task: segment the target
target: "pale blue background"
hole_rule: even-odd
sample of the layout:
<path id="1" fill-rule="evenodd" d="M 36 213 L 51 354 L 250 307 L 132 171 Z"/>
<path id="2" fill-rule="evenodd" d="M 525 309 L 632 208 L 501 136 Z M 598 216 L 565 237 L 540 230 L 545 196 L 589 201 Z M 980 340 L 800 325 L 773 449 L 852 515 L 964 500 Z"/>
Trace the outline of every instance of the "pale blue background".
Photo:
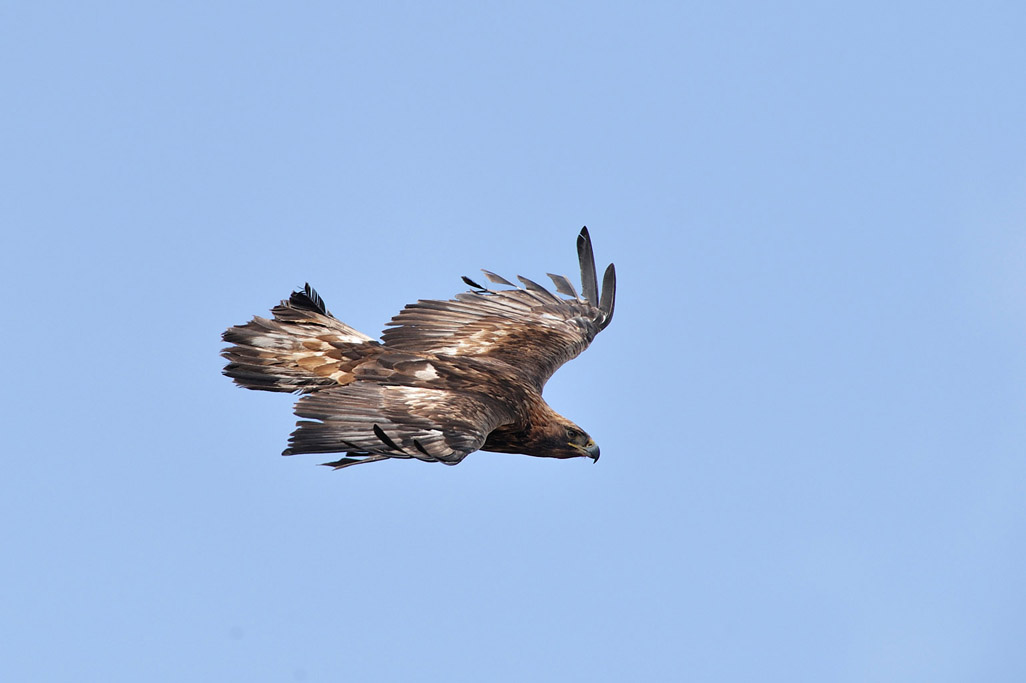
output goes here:
<path id="1" fill-rule="evenodd" d="M 0 679 L 7 681 L 1026 681 L 1026 11 L 1021 3 L 324 3 L 6 3 L 0 9 L 0 206 L 3 303 L 3 475 L 0 479 Z M 369 334 L 416 297 L 450 297 L 481 267 L 542 280 L 547 270 L 577 277 L 574 238 L 582 223 L 591 227 L 600 266 L 614 260 L 621 278 L 616 318 L 588 352 L 556 374 L 545 396 L 602 444 L 598 465 L 477 452 L 456 468 L 400 461 L 329 472 L 313 457 L 279 458 L 292 424 L 291 397 L 241 391 L 220 375 L 219 334 L 311 281 L 340 318 Z"/>

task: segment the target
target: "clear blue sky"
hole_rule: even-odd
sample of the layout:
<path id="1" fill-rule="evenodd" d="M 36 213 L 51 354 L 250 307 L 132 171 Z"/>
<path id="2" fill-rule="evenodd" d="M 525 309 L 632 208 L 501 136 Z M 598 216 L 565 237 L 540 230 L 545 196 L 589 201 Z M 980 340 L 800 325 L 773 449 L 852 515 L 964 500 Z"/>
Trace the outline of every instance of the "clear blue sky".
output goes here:
<path id="1" fill-rule="evenodd" d="M 3 328 L 4 477 L 0 477 L 0 679 L 12 681 L 903 681 L 1026 681 L 1026 12 L 1021 3 L 456 3 L 12 3 L 0 8 L 0 278 L 6 298 Z M 314 457 L 279 457 L 294 422 L 291 396 L 242 391 L 220 375 L 220 334 L 311 281 L 338 317 L 370 334 L 413 299 L 450 297 L 480 268 L 541 279 L 547 271 L 577 276 L 573 237 L 587 223 L 601 264 L 616 262 L 620 286 L 614 323 L 548 384 L 547 400 L 595 436 L 604 455 L 598 464 L 476 452 L 458 467 L 395 461 L 330 472 Z"/>

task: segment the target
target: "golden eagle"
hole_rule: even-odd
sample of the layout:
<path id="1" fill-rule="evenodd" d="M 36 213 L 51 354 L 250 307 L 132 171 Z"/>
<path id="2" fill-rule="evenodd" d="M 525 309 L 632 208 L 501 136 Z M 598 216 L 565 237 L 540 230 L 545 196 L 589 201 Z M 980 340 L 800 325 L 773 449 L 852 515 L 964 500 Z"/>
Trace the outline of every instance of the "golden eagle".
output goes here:
<path id="1" fill-rule="evenodd" d="M 447 301 L 422 300 L 407 306 L 388 323 L 379 343 L 333 317 L 309 283 L 272 310 L 273 320 L 260 317 L 225 331 L 222 339 L 232 345 L 221 353 L 229 361 L 223 372 L 241 386 L 254 390 L 303 393 L 294 410 L 300 419 L 283 454 L 345 453 L 346 458 L 323 464 L 336 468 L 393 458 L 410 458 L 453 465 L 475 450 L 558 458 L 588 457 L 597 462 L 600 449 L 583 429 L 554 411 L 541 397 L 546 380 L 564 363 L 580 354 L 611 321 L 615 296 L 615 270 L 611 263 L 604 273 L 600 297 L 590 236 L 585 226 L 577 238 L 583 299 L 565 276 L 549 274 L 561 298 L 535 282 L 518 276 L 522 289 L 490 271 L 482 271 L 491 282 L 515 288 L 492 291 L 464 276 L 463 280 L 474 289 Z"/>

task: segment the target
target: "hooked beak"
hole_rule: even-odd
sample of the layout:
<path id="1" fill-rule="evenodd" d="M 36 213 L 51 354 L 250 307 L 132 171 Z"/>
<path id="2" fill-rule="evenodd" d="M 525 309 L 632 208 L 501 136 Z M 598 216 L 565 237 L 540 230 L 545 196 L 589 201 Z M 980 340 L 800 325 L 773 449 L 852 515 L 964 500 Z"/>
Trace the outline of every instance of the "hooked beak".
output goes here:
<path id="1" fill-rule="evenodd" d="M 598 461 L 600 454 L 600 450 L 598 446 L 593 440 L 589 439 L 588 443 L 583 446 L 572 443 L 568 445 L 575 450 L 579 451 L 581 455 L 591 458 L 594 463 Z"/>

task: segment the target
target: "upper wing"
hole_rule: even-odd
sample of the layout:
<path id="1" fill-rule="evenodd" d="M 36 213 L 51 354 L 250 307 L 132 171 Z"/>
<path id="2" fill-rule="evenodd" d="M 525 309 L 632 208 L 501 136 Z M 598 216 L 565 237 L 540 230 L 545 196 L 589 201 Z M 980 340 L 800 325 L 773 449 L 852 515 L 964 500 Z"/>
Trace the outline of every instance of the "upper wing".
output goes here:
<path id="1" fill-rule="evenodd" d="M 447 301 L 423 300 L 407 306 L 389 322 L 381 338 L 386 347 L 413 352 L 428 352 L 441 355 L 466 355 L 498 359 L 518 368 L 539 390 L 559 366 L 580 354 L 611 320 L 615 301 L 615 269 L 611 263 L 605 271 L 600 298 L 590 236 L 584 227 L 578 237 L 577 245 L 581 269 L 583 298 L 578 295 L 566 277 L 550 274 L 558 292 L 574 298 L 567 299 L 554 295 L 539 284 L 518 276 L 525 289 L 490 291 L 464 277 L 465 282 L 480 290 L 458 294 L 455 299 Z M 494 273 L 483 271 L 491 282 L 516 286 Z"/>
<path id="2" fill-rule="evenodd" d="M 491 431 L 512 419 L 510 412 L 501 403 L 486 396 L 446 390 L 360 381 L 347 386 L 326 389 L 301 397 L 294 410 L 297 416 L 308 419 L 299 421 L 283 454 L 346 452 L 349 457 L 330 464 L 338 467 L 390 458 L 411 458 L 457 465 L 468 453 L 480 448 Z"/>

